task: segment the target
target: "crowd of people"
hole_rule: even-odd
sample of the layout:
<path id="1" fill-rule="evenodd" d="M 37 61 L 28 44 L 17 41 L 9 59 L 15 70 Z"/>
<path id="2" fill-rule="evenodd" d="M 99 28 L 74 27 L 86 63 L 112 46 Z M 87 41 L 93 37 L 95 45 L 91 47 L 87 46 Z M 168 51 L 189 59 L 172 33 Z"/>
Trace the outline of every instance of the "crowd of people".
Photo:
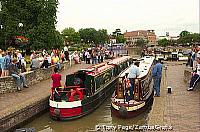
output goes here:
<path id="1" fill-rule="evenodd" d="M 2 77 L 7 76 L 11 76 L 15 78 L 16 79 L 17 89 L 17 90 L 21 90 L 21 88 L 22 86 L 26 88 L 28 88 L 27 83 L 26 85 L 26 80 L 23 74 L 21 73 L 24 72 L 26 65 L 24 58 L 21 53 L 17 50 L 14 52 L 8 51 L 4 51 L 0 49 L 0 76 Z"/>
<path id="2" fill-rule="evenodd" d="M 53 49 L 48 54 L 48 51 L 44 49 L 40 52 L 33 51 L 30 56 L 30 61 L 25 60 L 25 58 L 19 50 L 9 51 L 4 51 L 0 49 L 0 77 L 8 76 L 12 76 L 16 78 L 17 88 L 19 90 L 21 90 L 22 83 L 24 87 L 28 87 L 26 84 L 26 80 L 23 74 L 22 73 L 30 70 L 32 71 L 41 68 L 47 68 L 52 65 L 56 65 L 58 70 L 62 69 L 61 68 L 61 64 L 65 61 L 74 61 L 75 64 L 81 64 L 79 63 L 84 62 L 87 64 L 95 64 L 103 62 L 107 53 L 106 54 L 106 49 L 102 47 L 90 48 L 84 50 L 80 52 L 76 51 L 74 51 L 70 56 L 70 53 L 67 46 L 63 46 L 65 47 L 60 51 L 57 49 Z M 27 62 L 30 62 L 30 67 L 27 66 Z"/>
<path id="3" fill-rule="evenodd" d="M 86 64 L 92 64 L 90 63 L 95 64 L 100 63 L 104 61 L 106 54 L 107 56 L 106 52 L 106 49 L 101 47 L 96 47 L 98 48 L 89 48 L 85 50 L 83 50 L 81 54 L 82 60 L 86 62 Z"/>

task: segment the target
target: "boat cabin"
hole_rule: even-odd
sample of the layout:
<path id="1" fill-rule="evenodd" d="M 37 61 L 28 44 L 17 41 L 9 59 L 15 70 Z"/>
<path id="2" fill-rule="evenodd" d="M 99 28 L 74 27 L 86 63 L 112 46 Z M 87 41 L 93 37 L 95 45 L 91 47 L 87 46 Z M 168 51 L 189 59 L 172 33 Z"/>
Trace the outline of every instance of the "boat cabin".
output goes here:
<path id="1" fill-rule="evenodd" d="M 92 95 L 101 90 L 110 80 L 118 75 L 119 75 L 119 73 L 129 66 L 133 62 L 131 57 L 127 56 L 123 56 L 125 57 L 122 57 L 115 59 L 108 63 L 102 63 L 89 67 L 85 69 L 82 69 L 77 72 L 73 74 L 69 75 L 66 76 L 66 84 L 65 82 L 66 87 L 71 86 L 79 86 L 83 88 L 87 88 L 91 95 Z"/>
<path id="2" fill-rule="evenodd" d="M 152 90 L 149 86 L 152 79 L 152 72 L 154 61 L 154 57 L 151 57 L 147 56 L 143 58 L 141 58 L 139 68 L 140 73 L 139 78 L 138 76 L 136 80 L 135 78 L 134 91 L 134 95 L 133 99 L 138 101 L 140 100 L 144 100 L 148 94 L 152 92 Z M 130 82 L 127 77 L 128 74 L 131 66 L 130 67 L 125 70 L 127 71 L 125 71 L 119 75 L 117 87 L 116 94 L 116 98 L 121 99 L 125 98 L 124 96 L 125 90 L 129 90 L 131 85 Z M 134 65 L 133 63 L 132 65 Z"/>

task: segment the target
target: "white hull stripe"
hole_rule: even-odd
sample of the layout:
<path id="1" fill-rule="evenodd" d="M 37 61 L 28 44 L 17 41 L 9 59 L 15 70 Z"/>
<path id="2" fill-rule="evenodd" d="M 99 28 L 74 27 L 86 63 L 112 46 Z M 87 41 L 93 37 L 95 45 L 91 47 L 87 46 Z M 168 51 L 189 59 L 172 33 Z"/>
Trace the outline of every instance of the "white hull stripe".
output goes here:
<path id="1" fill-rule="evenodd" d="M 129 112 L 137 110 L 145 106 L 145 102 L 144 102 L 139 105 L 128 107 L 126 107 L 127 111 Z M 111 102 L 112 107 L 117 110 L 119 110 L 119 107 L 116 105 L 112 103 Z"/>
<path id="2" fill-rule="evenodd" d="M 49 103 L 50 107 L 59 108 L 73 108 L 82 106 L 81 103 L 81 101 L 66 102 L 58 102 L 50 100 L 49 99 Z"/>

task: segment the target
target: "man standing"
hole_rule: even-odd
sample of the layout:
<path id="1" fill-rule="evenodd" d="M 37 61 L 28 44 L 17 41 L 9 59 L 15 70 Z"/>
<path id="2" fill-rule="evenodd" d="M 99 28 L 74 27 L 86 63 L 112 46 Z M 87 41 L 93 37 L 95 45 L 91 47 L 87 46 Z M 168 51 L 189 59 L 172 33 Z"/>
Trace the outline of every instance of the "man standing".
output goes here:
<path id="1" fill-rule="evenodd" d="M 199 53 L 197 61 L 197 70 L 195 74 L 193 75 L 195 76 L 192 76 L 189 86 L 188 91 L 192 91 L 197 83 L 200 81 L 200 53 Z"/>
<path id="2" fill-rule="evenodd" d="M 127 77 L 130 81 L 131 85 L 130 90 L 130 97 L 133 98 L 133 94 L 134 88 L 135 78 L 137 78 L 140 74 L 139 67 L 139 63 L 141 63 L 137 61 L 133 64 L 135 65 L 132 65 L 129 71 L 129 73 Z"/>
<path id="3" fill-rule="evenodd" d="M 64 48 L 65 60 L 68 61 L 69 61 L 69 55 L 68 48 L 65 44 Z"/>
<path id="4" fill-rule="evenodd" d="M 60 87 L 61 87 L 61 82 L 60 84 L 61 78 L 61 74 L 58 73 L 58 69 L 56 66 L 54 69 L 54 74 L 51 75 L 52 81 L 53 81 L 52 84 L 52 89 L 54 92 L 55 88 Z"/>
<path id="5" fill-rule="evenodd" d="M 158 61 L 157 59 L 156 64 L 153 69 L 152 74 L 154 81 L 154 88 L 156 92 L 155 96 L 158 97 L 160 96 L 160 87 L 162 75 L 162 64 L 161 64 L 159 59 Z"/>
<path id="6" fill-rule="evenodd" d="M 15 79 L 16 77 L 17 89 L 18 90 L 20 91 L 21 89 L 21 85 L 23 82 L 23 87 L 28 88 L 28 86 L 26 84 L 26 80 L 24 75 L 20 73 L 20 72 L 16 64 L 17 64 L 17 60 L 15 57 L 12 61 L 11 65 L 9 67 L 9 71 L 10 75 L 14 77 Z"/>

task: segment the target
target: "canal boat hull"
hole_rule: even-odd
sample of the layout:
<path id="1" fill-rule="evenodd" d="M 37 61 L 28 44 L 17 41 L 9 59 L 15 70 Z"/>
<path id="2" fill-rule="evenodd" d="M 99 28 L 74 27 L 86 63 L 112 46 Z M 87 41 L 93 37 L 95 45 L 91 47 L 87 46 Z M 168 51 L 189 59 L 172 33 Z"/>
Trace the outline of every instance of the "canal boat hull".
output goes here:
<path id="1" fill-rule="evenodd" d="M 80 105 L 74 108 L 64 108 L 52 107 L 51 103 L 55 103 L 54 106 L 58 105 L 59 102 L 54 101 L 50 101 L 50 117 L 55 120 L 67 121 L 70 120 L 76 119 L 86 115 L 92 112 L 100 106 L 114 91 L 114 90 L 116 83 L 116 78 L 112 81 L 100 91 L 91 97 L 84 100 L 80 101 Z M 61 112 L 58 112 L 59 111 Z M 66 114 L 67 113 L 69 114 Z"/>
<path id="2" fill-rule="evenodd" d="M 151 95 L 145 102 L 141 103 L 141 107 L 140 108 L 138 104 L 138 106 L 136 105 L 133 107 L 126 107 L 121 104 L 122 105 L 116 105 L 118 104 L 111 103 L 111 110 L 112 116 L 115 116 L 120 118 L 124 118 L 126 119 L 135 117 L 141 114 L 147 110 L 148 108 L 152 106 L 154 98 L 153 96 L 153 92 Z M 130 109 L 132 109 L 131 111 L 127 111 Z M 123 107 L 121 110 L 120 107 Z M 138 107 L 139 108 L 134 108 L 134 107 Z M 124 109 L 125 108 L 127 109 Z"/>
<path id="3" fill-rule="evenodd" d="M 109 96 L 114 92 L 115 86 L 117 82 L 117 77 L 121 71 L 125 70 L 128 66 L 132 64 L 133 60 L 132 58 L 128 56 L 123 56 L 125 57 L 121 57 L 114 59 L 108 63 L 102 63 L 95 65 L 92 66 L 85 69 L 81 69 L 78 71 L 72 74 L 66 76 L 66 78 L 65 87 L 61 87 L 52 89 L 52 93 L 50 99 L 49 98 L 50 111 L 50 115 L 53 119 L 60 120 L 70 120 L 79 118 L 90 113 L 99 107 L 104 101 Z"/>
<path id="4" fill-rule="evenodd" d="M 147 56 L 140 59 L 140 65 L 138 68 L 141 73 L 138 77 L 134 79 L 134 89 L 133 96 L 131 96 L 130 91 L 131 86 L 130 81 L 127 77 L 132 67 L 136 67 L 133 64 L 120 74 L 117 80 L 117 83 L 115 91 L 112 96 L 111 99 L 111 111 L 114 116 L 122 118 L 131 118 L 136 116 L 142 113 L 146 110 L 152 105 L 154 97 L 154 92 L 153 83 L 152 70 L 154 66 L 154 59 L 156 58 Z M 137 61 L 136 64 L 138 63 Z"/>

